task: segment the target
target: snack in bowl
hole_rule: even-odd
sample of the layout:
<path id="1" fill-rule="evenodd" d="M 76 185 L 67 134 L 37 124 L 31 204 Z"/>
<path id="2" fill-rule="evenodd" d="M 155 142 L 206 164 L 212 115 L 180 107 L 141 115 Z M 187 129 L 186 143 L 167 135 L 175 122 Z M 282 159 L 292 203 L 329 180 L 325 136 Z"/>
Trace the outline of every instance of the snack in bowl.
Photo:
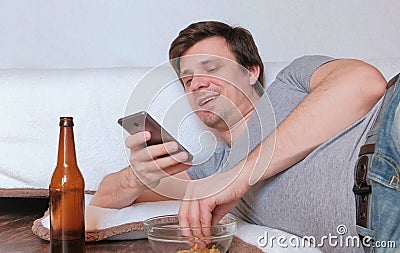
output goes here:
<path id="1" fill-rule="evenodd" d="M 151 218 L 145 221 L 144 222 L 144 230 L 147 235 L 150 245 L 154 252 L 161 253 L 226 253 L 231 244 L 235 231 L 236 233 L 237 225 L 236 221 L 233 217 L 226 216 L 220 221 L 218 225 L 205 228 L 197 228 L 179 227 L 178 215 L 168 215 Z M 202 238 L 193 236 L 193 231 L 200 229 L 205 229 L 210 232 L 210 236 Z"/>
<path id="2" fill-rule="evenodd" d="M 198 244 L 194 244 L 196 245 L 192 248 L 188 250 L 182 250 L 175 252 L 178 253 L 222 253 L 216 247 L 214 244 L 210 249 L 206 248 L 200 249 L 198 246 Z"/>

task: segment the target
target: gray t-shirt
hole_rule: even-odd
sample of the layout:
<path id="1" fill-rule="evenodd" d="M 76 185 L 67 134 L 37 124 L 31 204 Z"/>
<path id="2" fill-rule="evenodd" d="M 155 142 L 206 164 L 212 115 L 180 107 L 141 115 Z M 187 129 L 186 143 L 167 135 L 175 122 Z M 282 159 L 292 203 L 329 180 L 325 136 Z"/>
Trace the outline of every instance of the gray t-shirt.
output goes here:
<path id="1" fill-rule="evenodd" d="M 321 250 L 328 252 L 363 252 L 362 248 L 349 248 L 345 247 L 346 236 L 357 236 L 355 221 L 355 202 L 352 190 L 354 181 L 354 169 L 360 146 L 364 143 L 367 132 L 371 125 L 377 110 L 377 105 L 368 114 L 335 136 L 318 147 L 304 159 L 278 175 L 258 183 L 242 198 L 232 213 L 249 222 L 282 230 L 300 236 L 314 236 L 317 244 L 321 244 L 323 236 L 339 236 L 335 242 L 340 246 L 332 247 L 327 238 L 323 243 Z M 278 126 L 310 92 L 310 78 L 317 68 L 334 59 L 323 56 L 305 56 L 295 60 L 285 68 L 279 72 L 275 80 L 267 89 L 260 101 L 269 100 L 273 108 L 273 113 Z M 188 169 L 189 176 L 193 179 L 203 178 L 223 170 L 222 167 L 232 167 L 236 161 L 224 165 L 235 148 L 236 141 L 231 150 L 227 145 L 221 146 L 207 162 L 192 167 Z M 256 117 L 252 115 L 248 122 L 250 145 L 249 151 L 271 132 L 272 128 L 269 124 L 262 132 L 255 129 L 260 127 Z M 347 233 L 340 237 L 337 231 L 338 225 L 347 227 Z M 270 115 L 259 113 L 261 118 L 266 118 L 270 119 Z M 342 236 L 343 242 L 341 247 L 340 240 Z"/>

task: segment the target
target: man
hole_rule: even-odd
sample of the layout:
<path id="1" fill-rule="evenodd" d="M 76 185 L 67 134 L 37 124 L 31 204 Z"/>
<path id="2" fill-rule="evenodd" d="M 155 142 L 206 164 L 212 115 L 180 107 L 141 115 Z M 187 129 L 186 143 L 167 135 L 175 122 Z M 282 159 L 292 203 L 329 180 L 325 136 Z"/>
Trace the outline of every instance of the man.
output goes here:
<path id="1" fill-rule="evenodd" d="M 217 223 L 220 218 L 231 211 L 236 215 L 252 223 L 281 229 L 300 236 L 314 236 L 318 239 L 335 233 L 339 225 L 347 226 L 349 236 L 355 236 L 355 206 L 353 192 L 353 170 L 357 155 L 376 110 L 374 106 L 385 92 L 386 82 L 377 69 L 361 61 L 343 59 L 337 60 L 321 56 L 310 56 L 297 59 L 279 73 L 276 79 L 266 90 L 265 95 L 258 85 L 263 84 L 263 65 L 252 37 L 247 30 L 217 22 L 199 22 L 186 27 L 173 42 L 170 49 L 170 59 L 183 85 L 191 106 L 201 120 L 215 131 L 226 144 L 204 163 L 195 165 L 184 164 L 188 154 L 182 153 L 174 157 L 156 158 L 177 149 L 176 143 L 143 147 L 143 143 L 151 137 L 148 132 L 135 134 L 127 138 L 126 144 L 131 150 L 131 166 L 104 178 L 91 204 L 104 207 L 121 208 L 136 202 L 164 200 L 164 196 L 147 189 L 146 184 L 155 187 L 168 182 L 160 168 L 168 174 L 185 180 L 198 179 L 188 183 L 179 213 L 180 224 L 184 226 L 205 227 Z M 254 107 L 266 99 L 270 99 L 277 126 L 262 142 L 251 151 L 247 157 L 227 170 L 221 170 L 238 141 L 247 131 L 251 142 L 257 119 Z M 335 247 L 331 248 L 325 243 L 322 247 L 330 252 L 343 252 L 343 248 Z M 345 249 L 346 252 L 362 252 L 361 248 Z"/>

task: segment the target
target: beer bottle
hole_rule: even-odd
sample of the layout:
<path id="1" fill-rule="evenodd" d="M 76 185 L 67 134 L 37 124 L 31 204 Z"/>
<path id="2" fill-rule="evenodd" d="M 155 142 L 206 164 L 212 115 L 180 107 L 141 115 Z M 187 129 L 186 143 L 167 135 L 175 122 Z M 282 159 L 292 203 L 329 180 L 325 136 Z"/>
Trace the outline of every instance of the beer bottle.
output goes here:
<path id="1" fill-rule="evenodd" d="M 85 211 L 84 190 L 85 184 L 84 179 L 77 165 L 73 131 L 73 117 L 61 117 L 59 125 L 60 129 L 58 155 L 57 165 L 52 176 L 51 182 L 49 186 L 50 194 L 50 241 L 52 253 L 80 253 L 85 252 L 85 225 L 84 221 Z"/>

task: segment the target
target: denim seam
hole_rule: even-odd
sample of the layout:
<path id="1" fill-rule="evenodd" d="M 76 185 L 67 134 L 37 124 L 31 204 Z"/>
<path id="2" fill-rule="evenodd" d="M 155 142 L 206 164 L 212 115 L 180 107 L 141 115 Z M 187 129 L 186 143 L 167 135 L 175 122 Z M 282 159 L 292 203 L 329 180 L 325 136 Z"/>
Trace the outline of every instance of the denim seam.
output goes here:
<path id="1" fill-rule="evenodd" d="M 400 179 L 399 172 L 395 169 L 397 168 L 394 160 L 390 157 L 383 154 L 375 154 L 372 159 L 378 159 L 384 162 L 391 167 L 395 175 L 392 176 L 390 180 L 386 178 L 385 178 L 378 174 L 371 171 L 368 172 L 368 176 L 370 180 L 375 181 L 381 184 L 394 189 L 398 191 L 400 191 Z"/>
<path id="2" fill-rule="evenodd" d="M 400 180 L 396 176 L 392 176 L 391 180 L 388 182 L 387 183 L 387 179 L 381 179 L 383 178 L 378 175 L 373 173 L 372 172 L 370 177 L 374 177 L 369 179 L 371 180 L 371 181 L 379 183 L 382 185 L 387 186 L 385 187 L 391 188 L 400 192 L 400 183 L 399 185 Z M 396 184 L 394 186 L 393 184 L 395 180 L 396 182 Z"/>

